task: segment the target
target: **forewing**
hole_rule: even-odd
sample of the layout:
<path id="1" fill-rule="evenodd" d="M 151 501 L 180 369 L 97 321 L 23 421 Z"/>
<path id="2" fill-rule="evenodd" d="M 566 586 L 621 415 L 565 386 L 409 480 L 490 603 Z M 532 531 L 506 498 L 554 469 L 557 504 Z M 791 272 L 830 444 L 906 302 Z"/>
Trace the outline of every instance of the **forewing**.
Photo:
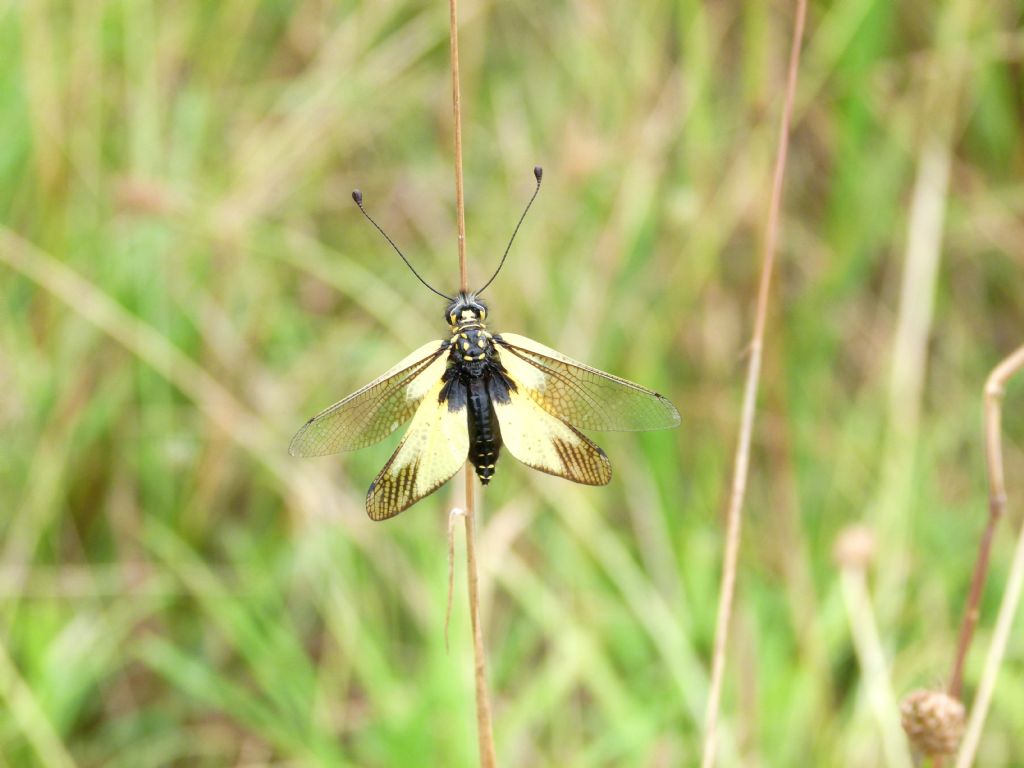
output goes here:
<path id="1" fill-rule="evenodd" d="M 523 463 L 535 469 L 587 485 L 605 485 L 611 480 L 611 467 L 609 459 L 599 447 L 578 431 L 544 409 L 521 388 L 509 393 L 508 402 L 491 401 L 498 420 L 503 444 L 513 456 Z"/>
<path id="2" fill-rule="evenodd" d="M 446 403 L 438 402 L 442 384 L 439 379 L 423 398 L 400 445 L 370 487 L 366 502 L 368 515 L 375 520 L 383 520 L 398 514 L 445 483 L 465 464 L 468 455 L 469 441 L 466 407 L 452 412 Z"/>
<path id="3" fill-rule="evenodd" d="M 442 341 L 432 341 L 416 350 L 374 381 L 313 417 L 294 436 L 289 447 L 289 453 L 294 456 L 311 457 L 358 449 L 376 443 L 394 431 L 412 416 L 425 393 L 437 383 L 444 372 L 447 361 L 443 353 L 448 346 Z"/>
<path id="4" fill-rule="evenodd" d="M 670 428 L 680 425 L 680 416 L 675 407 L 663 396 L 634 383 L 614 376 L 574 360 L 531 339 L 515 334 L 503 334 L 493 339 L 498 343 L 500 360 L 516 384 L 524 388 L 532 399 L 550 413 L 581 429 L 600 431 L 638 431 Z"/>

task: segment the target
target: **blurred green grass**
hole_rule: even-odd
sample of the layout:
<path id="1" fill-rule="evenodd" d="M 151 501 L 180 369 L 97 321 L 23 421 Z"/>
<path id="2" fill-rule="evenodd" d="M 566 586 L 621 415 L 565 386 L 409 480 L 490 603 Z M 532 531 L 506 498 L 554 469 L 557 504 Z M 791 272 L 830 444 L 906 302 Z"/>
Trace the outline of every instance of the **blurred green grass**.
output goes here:
<path id="1" fill-rule="evenodd" d="M 35 1 L 0 3 L 0 508 L 0 765 L 472 765 L 477 757 L 465 601 L 457 595 L 450 653 L 443 646 L 446 514 L 460 492 L 448 487 L 389 524 L 369 524 L 361 507 L 365 489 L 394 442 L 338 459 L 291 461 L 286 441 L 307 416 L 371 378 L 444 328 L 439 306 L 358 216 L 348 196 L 353 187 L 430 280 L 446 290 L 456 282 L 446 8 L 436 3 Z M 494 328 L 513 330 L 669 394 L 684 414 L 676 433 L 598 436 L 617 472 L 608 489 L 584 489 L 527 471 L 508 458 L 483 499 L 484 614 L 501 765 L 672 766 L 696 762 L 719 575 L 721 532 L 789 30 L 787 4 L 655 2 L 462 3 L 468 241 L 472 276 L 489 274 L 532 187 L 531 166 L 545 165 L 545 187 L 502 276 L 489 291 Z M 866 521 L 879 544 L 870 579 L 896 696 L 945 676 L 985 509 L 979 397 L 986 371 L 1024 336 L 1021 15 L 1018 3 L 836 1 L 812 4 L 783 214 L 782 260 L 769 330 L 725 703 L 723 765 L 880 765 L 886 757 L 853 646 L 832 545 L 844 525 Z M 1024 764 L 1024 639 L 1013 637 L 980 757 L 983 765 Z M 985 646 L 1019 515 L 1020 389 L 1013 387 L 1006 408 L 1011 517 L 999 535 L 977 643 Z M 938 270 L 934 284 L 903 268 L 907 253 Z M 970 696 L 981 660 L 977 651 L 967 667 Z"/>

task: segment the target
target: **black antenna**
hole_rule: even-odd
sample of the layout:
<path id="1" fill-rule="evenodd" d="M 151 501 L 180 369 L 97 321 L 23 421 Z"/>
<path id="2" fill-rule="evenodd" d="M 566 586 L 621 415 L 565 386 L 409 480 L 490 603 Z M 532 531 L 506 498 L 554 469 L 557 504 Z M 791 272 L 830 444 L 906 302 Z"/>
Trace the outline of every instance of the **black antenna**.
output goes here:
<path id="1" fill-rule="evenodd" d="M 434 293 L 450 301 L 455 301 L 454 297 L 445 294 L 432 287 L 416 270 L 394 242 L 365 210 L 362 201 L 362 192 L 357 189 L 352 191 L 352 197 L 362 213 L 387 241 L 398 254 L 413 273 L 419 280 L 423 284 Z"/>
<path id="2" fill-rule="evenodd" d="M 494 273 L 484 286 L 476 292 L 479 295 L 494 281 L 504 264 L 515 238 L 524 219 L 540 189 L 543 171 L 540 166 L 535 166 L 534 171 L 534 175 L 536 179 L 536 187 L 521 216 L 510 239 L 509 243 L 497 268 Z"/>

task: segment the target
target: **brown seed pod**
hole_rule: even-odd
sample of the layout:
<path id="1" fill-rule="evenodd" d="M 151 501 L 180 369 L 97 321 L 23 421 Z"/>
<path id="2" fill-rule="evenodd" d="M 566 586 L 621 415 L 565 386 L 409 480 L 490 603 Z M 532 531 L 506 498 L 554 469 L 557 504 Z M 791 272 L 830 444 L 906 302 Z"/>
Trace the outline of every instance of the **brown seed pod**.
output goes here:
<path id="1" fill-rule="evenodd" d="M 960 701 L 941 691 L 923 690 L 914 690 L 905 697 L 900 707 L 902 726 L 914 748 L 927 756 L 951 755 L 956 751 L 964 731 L 965 723 L 965 708 Z"/>

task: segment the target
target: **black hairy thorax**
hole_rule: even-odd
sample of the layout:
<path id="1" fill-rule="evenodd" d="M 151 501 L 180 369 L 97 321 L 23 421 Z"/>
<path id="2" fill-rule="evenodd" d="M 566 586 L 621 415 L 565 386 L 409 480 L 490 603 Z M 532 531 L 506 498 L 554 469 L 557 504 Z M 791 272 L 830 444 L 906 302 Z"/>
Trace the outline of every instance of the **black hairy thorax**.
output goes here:
<path id="1" fill-rule="evenodd" d="M 438 399 L 452 412 L 466 410 L 470 444 L 469 457 L 482 484 L 487 485 L 493 476 L 502 443 L 499 425 L 492 403 L 509 403 L 509 392 L 517 389 L 501 363 L 493 336 L 487 331 L 479 312 L 466 310 L 459 315 L 449 315 L 456 322 L 451 325 L 452 335 L 448 342 L 449 348 L 448 364 L 442 379 L 444 385 Z"/>

